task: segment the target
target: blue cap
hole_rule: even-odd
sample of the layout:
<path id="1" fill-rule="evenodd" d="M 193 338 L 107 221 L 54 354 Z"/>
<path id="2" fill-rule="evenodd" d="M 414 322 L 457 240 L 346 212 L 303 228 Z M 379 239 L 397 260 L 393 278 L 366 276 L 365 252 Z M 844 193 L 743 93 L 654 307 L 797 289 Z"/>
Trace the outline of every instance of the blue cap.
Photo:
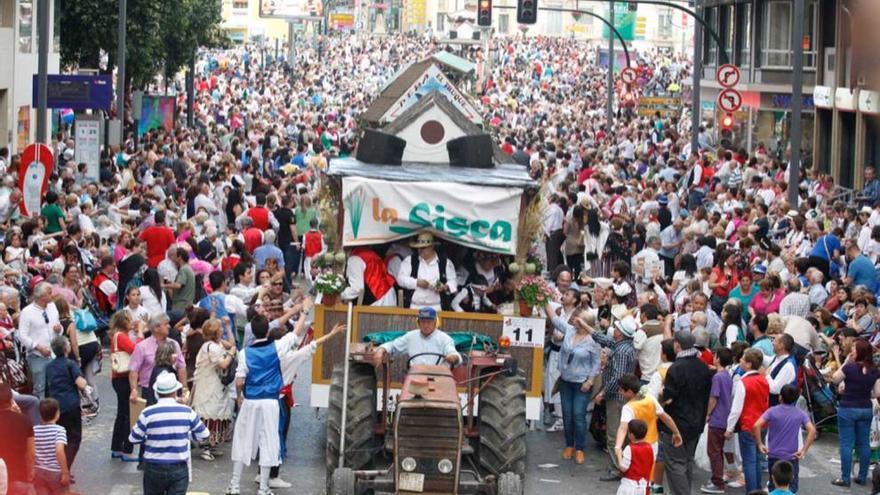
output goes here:
<path id="1" fill-rule="evenodd" d="M 687 209 L 681 209 L 679 212 L 680 217 L 685 218 L 689 217 L 689 213 Z"/>
<path id="2" fill-rule="evenodd" d="M 766 266 L 762 264 L 758 264 L 753 267 L 753 272 L 755 273 L 762 274 L 766 274 L 767 270 Z"/>
<path id="3" fill-rule="evenodd" d="M 418 313 L 418 320 L 435 320 L 437 316 L 436 310 L 430 307 L 426 307 L 420 309 Z"/>
<path id="4" fill-rule="evenodd" d="M 668 203 L 668 197 L 665 195 L 660 195 L 658 199 L 658 203 L 661 205 L 667 205 Z"/>
<path id="5" fill-rule="evenodd" d="M 841 308 L 840 310 L 836 311 L 833 316 L 838 320 L 844 323 L 847 323 L 848 319 L 846 313 Z"/>

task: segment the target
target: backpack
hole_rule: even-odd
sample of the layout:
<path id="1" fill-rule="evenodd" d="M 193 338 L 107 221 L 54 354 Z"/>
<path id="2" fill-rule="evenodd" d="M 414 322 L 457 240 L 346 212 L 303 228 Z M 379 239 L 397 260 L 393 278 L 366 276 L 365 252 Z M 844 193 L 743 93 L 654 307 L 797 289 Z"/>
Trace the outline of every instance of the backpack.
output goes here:
<path id="1" fill-rule="evenodd" d="M 440 276 L 439 281 L 443 284 L 447 284 L 446 269 L 446 264 L 447 260 L 445 255 L 437 252 L 439 272 Z M 440 294 L 441 304 L 441 309 L 447 311 L 451 310 L 451 302 L 454 296 L 448 292 Z M 416 252 L 411 257 L 411 276 L 417 278 L 420 262 L 420 258 Z M 410 306 L 414 290 L 410 290 L 404 289 L 404 307 L 408 308 Z"/>

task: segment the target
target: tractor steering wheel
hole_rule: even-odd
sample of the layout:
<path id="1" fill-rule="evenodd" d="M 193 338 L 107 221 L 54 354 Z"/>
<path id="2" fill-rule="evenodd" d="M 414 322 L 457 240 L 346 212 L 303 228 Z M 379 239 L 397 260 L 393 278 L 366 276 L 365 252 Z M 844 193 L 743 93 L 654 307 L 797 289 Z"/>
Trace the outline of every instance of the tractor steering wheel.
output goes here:
<path id="1" fill-rule="evenodd" d="M 436 356 L 438 359 L 435 365 L 440 365 L 445 360 L 446 356 L 440 353 L 430 352 L 424 352 L 411 356 L 410 355 L 406 364 L 406 369 L 410 368 L 412 360 L 418 357 L 425 356 Z M 451 369 L 454 365 L 448 363 Z"/>

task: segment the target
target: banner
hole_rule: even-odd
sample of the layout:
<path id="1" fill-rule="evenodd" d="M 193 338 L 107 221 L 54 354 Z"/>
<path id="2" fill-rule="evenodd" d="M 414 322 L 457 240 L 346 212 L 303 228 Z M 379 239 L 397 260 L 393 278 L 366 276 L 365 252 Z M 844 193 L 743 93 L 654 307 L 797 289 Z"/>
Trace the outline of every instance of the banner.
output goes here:
<path id="1" fill-rule="evenodd" d="M 100 180 L 100 174 L 101 130 L 101 117 L 98 115 L 80 115 L 76 122 L 75 129 L 75 159 L 77 163 L 87 163 L 86 175 L 89 180 L 96 182 Z"/>
<path id="2" fill-rule="evenodd" d="M 515 255 L 521 191 L 516 188 L 486 187 L 444 182 L 395 182 L 346 176 L 343 180 L 342 195 L 344 209 L 343 246 L 354 246 L 386 243 L 412 236 L 424 230 L 455 243 L 478 249 L 511 255 Z"/>

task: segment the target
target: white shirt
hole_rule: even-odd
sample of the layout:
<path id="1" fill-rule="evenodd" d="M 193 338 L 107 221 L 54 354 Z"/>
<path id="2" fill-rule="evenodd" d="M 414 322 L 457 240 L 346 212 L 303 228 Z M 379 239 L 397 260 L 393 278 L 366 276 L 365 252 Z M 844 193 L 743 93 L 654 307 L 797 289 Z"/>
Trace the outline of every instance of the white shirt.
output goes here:
<path id="1" fill-rule="evenodd" d="M 560 206 L 554 203 L 550 203 L 544 212 L 543 219 L 543 226 L 545 234 L 549 236 L 552 232 L 563 229 L 564 214 Z"/>
<path id="2" fill-rule="evenodd" d="M 279 358 L 283 381 L 284 385 L 292 383 L 299 365 L 301 364 L 317 350 L 317 344 L 313 341 L 307 346 L 298 349 L 301 338 L 293 332 L 289 332 L 281 338 L 275 341 L 274 344 Z M 237 361 L 236 378 L 246 378 L 249 372 L 246 356 L 247 348 L 243 348 L 239 353 L 240 354 Z"/>
<path id="3" fill-rule="evenodd" d="M 753 370 L 747 372 L 740 378 L 735 377 L 733 385 L 733 395 L 730 413 L 728 417 L 726 431 L 731 432 L 735 432 L 742 412 L 746 392 L 745 387 L 742 382 L 742 379 L 748 376 L 759 373 L 758 371 Z"/>
<path id="4" fill-rule="evenodd" d="M 150 317 L 151 313 L 145 306 L 141 304 L 135 309 L 131 308 L 130 306 L 126 306 L 124 309 L 129 313 L 132 320 L 137 321 L 148 321 Z"/>
<path id="5" fill-rule="evenodd" d="M 788 355 L 779 357 L 778 355 L 773 357 L 771 362 L 767 369 L 766 379 L 768 383 L 770 394 L 776 395 L 781 393 L 781 390 L 785 385 L 790 384 L 795 380 L 796 372 L 794 365 L 788 359 Z M 780 364 L 782 360 L 786 360 L 782 367 L 774 379 L 771 375 L 772 371 Z"/>
<path id="6" fill-rule="evenodd" d="M 166 313 L 167 303 L 167 298 L 164 292 L 161 293 L 161 299 L 157 298 L 151 289 L 147 286 L 141 286 L 139 290 L 141 301 L 141 307 L 145 308 L 151 315 L 162 313 Z"/>
<path id="7" fill-rule="evenodd" d="M 54 303 L 49 303 L 45 309 L 39 307 L 35 302 L 25 307 L 21 312 L 19 320 L 18 336 L 22 344 L 30 351 L 36 353 L 35 349 L 39 345 L 49 348 L 52 339 L 58 334 L 54 331 L 53 326 L 60 323 L 59 313 Z"/>
<path id="8" fill-rule="evenodd" d="M 366 290 L 365 286 L 364 275 L 366 264 L 362 258 L 358 256 L 350 256 L 347 261 L 346 268 L 346 277 L 348 280 L 348 285 L 342 293 L 342 300 L 348 300 L 356 299 L 360 294 Z M 396 292 L 393 286 L 382 296 L 372 303 L 371 306 L 376 306 L 393 307 L 397 306 Z"/>
<path id="9" fill-rule="evenodd" d="M 219 214 L 219 210 L 216 205 L 214 201 L 204 194 L 200 193 L 194 199 L 194 209 L 196 213 L 203 208 L 211 215 L 215 215 Z"/>
<path id="10" fill-rule="evenodd" d="M 439 256 L 435 255 L 433 260 L 429 262 L 421 259 L 418 264 L 418 272 L 415 276 L 411 273 L 412 267 L 411 256 L 406 257 L 401 263 L 397 279 L 398 285 L 405 289 L 414 291 L 410 307 L 416 309 L 424 307 L 433 307 L 439 310 L 441 303 L 440 294 L 433 288 L 438 284 L 440 279 Z M 458 289 L 455 269 L 453 263 L 447 259 L 445 268 L 447 284 L 450 293 L 455 293 Z M 426 280 L 429 284 L 428 288 L 419 288 L 416 283 L 418 279 Z"/>

